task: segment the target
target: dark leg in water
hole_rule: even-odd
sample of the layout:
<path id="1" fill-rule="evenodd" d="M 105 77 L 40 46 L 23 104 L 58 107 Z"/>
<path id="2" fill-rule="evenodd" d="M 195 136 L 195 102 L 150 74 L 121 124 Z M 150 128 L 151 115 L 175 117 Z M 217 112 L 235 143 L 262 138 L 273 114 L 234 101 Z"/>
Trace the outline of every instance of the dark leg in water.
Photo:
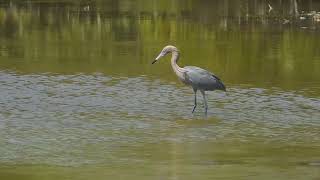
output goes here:
<path id="1" fill-rule="evenodd" d="M 195 108 L 196 110 L 197 102 L 197 96 L 196 92 L 197 94 L 197 89 L 193 89 L 194 91 L 194 106 L 192 112 L 193 114 L 194 112 Z"/>

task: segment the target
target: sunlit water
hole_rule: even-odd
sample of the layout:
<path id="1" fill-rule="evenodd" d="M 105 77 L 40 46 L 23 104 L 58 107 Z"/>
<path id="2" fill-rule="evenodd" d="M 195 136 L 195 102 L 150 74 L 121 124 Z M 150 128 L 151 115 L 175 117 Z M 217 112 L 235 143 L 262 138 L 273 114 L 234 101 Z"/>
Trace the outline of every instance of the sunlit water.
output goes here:
<path id="1" fill-rule="evenodd" d="M 179 163 L 183 163 L 182 167 L 197 164 L 199 169 L 224 165 L 237 166 L 249 165 L 264 166 L 275 163 L 298 166 L 308 165 L 312 168 L 319 168 L 318 154 L 320 137 L 319 113 L 320 105 L 320 99 L 305 97 L 294 92 L 286 92 L 276 89 L 269 89 L 242 87 L 230 87 L 228 93 L 210 93 L 209 102 L 210 106 L 208 118 L 204 118 L 202 106 L 195 115 L 191 115 L 192 101 L 193 97 L 190 89 L 177 87 L 174 83 L 168 84 L 160 80 L 152 80 L 142 76 L 133 78 L 105 76 L 101 74 L 87 75 L 82 74 L 74 75 L 52 75 L 48 74 L 30 75 L 24 75 L 5 72 L 1 72 L 1 119 L 0 123 L 1 133 L 1 162 L 10 165 L 17 165 L 22 164 L 76 167 L 89 166 L 134 166 L 138 163 L 142 165 L 152 163 L 155 167 L 176 162 L 179 170 Z M 172 157 L 172 153 L 176 154 L 179 158 Z"/>
<path id="2" fill-rule="evenodd" d="M 319 72 L 320 64 L 318 24 L 311 22 L 286 26 L 281 22 L 254 22 L 252 27 L 245 22 L 238 27 L 234 17 L 226 24 L 224 17 L 213 16 L 204 6 L 193 1 L 184 1 L 181 10 L 170 12 L 166 7 L 180 7 L 177 1 L 157 3 L 120 1 L 108 11 L 108 5 L 98 3 L 96 9 L 88 12 L 93 5 L 31 3 L 21 4 L 3 3 L 0 13 L 1 27 L 0 72 L 0 179 L 7 179 L 272 179 L 320 179 L 320 125 Z M 191 113 L 193 102 L 192 90 L 178 82 L 167 59 L 151 66 L 151 61 L 166 43 L 178 44 L 182 53 L 181 64 L 197 65 L 216 72 L 227 85 L 227 92 L 208 92 L 209 111 L 206 118 L 202 104 L 202 97 L 198 94 L 199 103 L 195 113 Z M 217 10 L 224 10 L 225 6 L 217 1 Z M 171 14 L 171 16 L 152 14 L 156 11 Z M 138 16 L 131 8 L 141 8 Z M 160 7 L 151 11 L 152 3 Z"/>

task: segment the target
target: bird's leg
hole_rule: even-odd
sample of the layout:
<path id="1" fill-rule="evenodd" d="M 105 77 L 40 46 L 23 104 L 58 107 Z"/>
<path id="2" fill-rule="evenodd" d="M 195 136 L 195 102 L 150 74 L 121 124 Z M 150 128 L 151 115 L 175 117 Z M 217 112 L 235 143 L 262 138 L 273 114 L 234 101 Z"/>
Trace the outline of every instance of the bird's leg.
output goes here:
<path id="1" fill-rule="evenodd" d="M 197 89 L 193 89 L 194 91 L 194 106 L 192 112 L 193 114 L 194 112 L 194 111 L 197 105 L 197 97 L 196 92 L 197 94 Z"/>
<path id="2" fill-rule="evenodd" d="M 204 103 L 205 113 L 207 116 L 207 109 L 208 109 L 206 96 L 205 91 L 201 90 L 201 92 L 203 96 Z"/>

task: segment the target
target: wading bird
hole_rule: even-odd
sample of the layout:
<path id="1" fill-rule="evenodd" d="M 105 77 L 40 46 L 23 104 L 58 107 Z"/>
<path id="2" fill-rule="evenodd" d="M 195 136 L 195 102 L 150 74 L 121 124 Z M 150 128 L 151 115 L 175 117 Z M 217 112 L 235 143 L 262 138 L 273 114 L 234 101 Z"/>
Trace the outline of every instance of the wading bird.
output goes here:
<path id="1" fill-rule="evenodd" d="M 207 114 L 207 109 L 208 109 L 206 96 L 205 91 L 209 91 L 220 90 L 226 91 L 226 87 L 225 86 L 222 82 L 217 76 L 210 72 L 201 68 L 194 66 L 187 66 L 182 68 L 178 66 L 177 62 L 179 58 L 179 50 L 175 47 L 171 45 L 169 45 L 165 47 L 155 59 L 152 63 L 153 64 L 158 61 L 161 57 L 163 57 L 169 53 L 172 53 L 171 61 L 171 65 L 174 71 L 178 77 L 184 84 L 189 85 L 193 88 L 194 94 L 194 106 L 192 110 L 192 114 L 193 113 L 197 106 L 197 98 L 196 94 L 198 89 L 202 93 L 204 102 L 205 114 Z"/>

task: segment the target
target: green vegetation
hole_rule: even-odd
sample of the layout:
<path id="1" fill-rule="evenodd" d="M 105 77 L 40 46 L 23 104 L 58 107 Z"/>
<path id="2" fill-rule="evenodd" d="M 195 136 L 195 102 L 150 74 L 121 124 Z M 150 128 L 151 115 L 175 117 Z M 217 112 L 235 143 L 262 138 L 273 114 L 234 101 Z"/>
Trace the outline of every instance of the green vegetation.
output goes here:
<path id="1" fill-rule="evenodd" d="M 271 12 L 268 11 L 268 2 L 259 3 L 255 1 L 195 1 L 188 0 L 182 3 L 178 1 L 122 1 L 13 1 L 9 2 L 0 9 L 0 40 L 2 45 L 1 58 L 1 66 L 21 72 L 45 72 L 60 73 L 83 72 L 101 72 L 111 74 L 128 74 L 136 77 L 141 73 L 156 74 L 171 80 L 175 79 L 169 72 L 168 64 L 162 64 L 163 72 L 149 72 L 148 63 L 163 46 L 170 43 L 179 47 L 183 51 L 181 64 L 192 64 L 207 67 L 223 77 L 227 83 L 259 83 L 285 87 L 294 87 L 306 81 L 319 81 L 320 74 L 319 53 L 320 38 L 317 34 L 319 24 L 309 19 L 303 21 L 293 15 L 294 10 L 288 9 L 291 5 L 287 3 L 270 2 L 273 8 Z M 320 4 L 309 1 L 309 6 L 298 2 L 300 8 L 308 8 L 304 12 L 311 11 L 313 7 Z M 123 70 L 127 63 L 131 63 L 130 68 Z M 11 58 L 23 58 L 23 61 L 15 61 Z M 284 19 L 288 19 L 289 23 L 284 23 Z"/>

